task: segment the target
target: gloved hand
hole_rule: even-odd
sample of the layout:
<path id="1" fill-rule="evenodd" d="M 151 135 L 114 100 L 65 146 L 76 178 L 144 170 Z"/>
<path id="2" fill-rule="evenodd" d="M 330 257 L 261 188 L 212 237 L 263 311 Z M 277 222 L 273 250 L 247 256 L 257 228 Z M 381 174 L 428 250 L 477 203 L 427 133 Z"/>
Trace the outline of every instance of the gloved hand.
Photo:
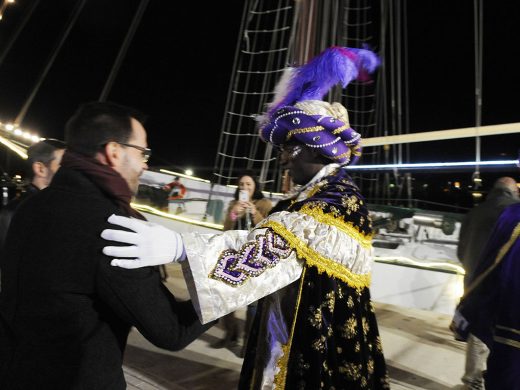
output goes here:
<path id="1" fill-rule="evenodd" d="M 119 230 L 106 229 L 101 233 L 101 237 L 107 240 L 130 244 L 130 246 L 107 246 L 103 248 L 103 253 L 109 256 L 117 257 L 110 261 L 112 266 L 117 266 L 128 269 L 133 269 L 148 266 L 160 265 L 184 260 L 186 257 L 183 243 L 180 234 L 174 231 L 168 229 L 160 225 L 136 219 L 121 216 L 111 215 L 108 219 L 109 223 L 121 226 L 134 231 L 134 232 Z M 132 258 L 134 259 L 120 259 L 118 257 Z"/>

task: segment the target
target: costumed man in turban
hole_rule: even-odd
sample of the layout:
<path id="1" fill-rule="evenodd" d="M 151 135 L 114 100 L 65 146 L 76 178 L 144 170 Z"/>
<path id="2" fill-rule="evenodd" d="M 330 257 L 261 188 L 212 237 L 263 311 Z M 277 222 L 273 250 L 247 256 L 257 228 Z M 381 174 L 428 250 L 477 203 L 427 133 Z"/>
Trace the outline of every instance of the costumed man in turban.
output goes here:
<path id="1" fill-rule="evenodd" d="M 188 261 L 183 262 L 188 287 L 203 324 L 260 299 L 241 374 L 239 388 L 256 389 L 332 388 L 339 389 L 389 389 L 388 377 L 376 320 L 369 293 L 370 274 L 373 258 L 371 242 L 372 230 L 367 207 L 359 190 L 347 173 L 345 166 L 356 162 L 361 154 L 360 135 L 349 126 L 347 110 L 339 103 L 330 104 L 321 100 L 331 87 L 340 82 L 344 87 L 352 80 L 366 78 L 378 65 L 378 58 L 370 50 L 333 47 L 326 50 L 307 64 L 292 70 L 281 82 L 266 114 L 260 118 L 260 134 L 262 139 L 281 149 L 281 164 L 288 170 L 299 189 L 284 201 L 279 202 L 269 215 L 250 232 L 230 231 L 217 235 L 191 233 L 182 235 Z M 123 247 L 105 247 L 104 252 L 112 256 L 136 257 L 130 260 L 114 259 L 112 264 L 127 267 L 149 265 L 145 247 L 154 247 L 155 230 L 166 229 L 160 226 L 145 226 L 139 221 L 110 217 L 110 222 L 138 231 L 134 238 L 128 237 L 131 233 L 114 230 L 105 230 L 102 235 L 108 239 L 135 244 L 133 251 Z M 156 247 L 166 247 L 161 242 Z"/>

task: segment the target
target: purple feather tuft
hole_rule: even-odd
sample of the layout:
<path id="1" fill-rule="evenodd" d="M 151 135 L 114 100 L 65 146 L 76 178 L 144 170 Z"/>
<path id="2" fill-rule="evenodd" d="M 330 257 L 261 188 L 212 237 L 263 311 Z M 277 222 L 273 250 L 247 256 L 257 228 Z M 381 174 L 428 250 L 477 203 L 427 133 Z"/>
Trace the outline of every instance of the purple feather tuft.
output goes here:
<path id="1" fill-rule="evenodd" d="M 288 89 L 282 99 L 275 99 L 269 108 L 268 113 L 271 114 L 284 106 L 293 105 L 297 102 L 305 100 L 321 100 L 326 93 L 336 84 L 340 84 L 345 88 L 352 80 L 357 79 L 365 81 L 369 79 L 369 74 L 373 72 L 380 63 L 379 59 L 375 53 L 367 49 L 354 49 L 335 46 L 325 50 L 319 55 L 303 66 L 296 68 L 288 84 Z"/>

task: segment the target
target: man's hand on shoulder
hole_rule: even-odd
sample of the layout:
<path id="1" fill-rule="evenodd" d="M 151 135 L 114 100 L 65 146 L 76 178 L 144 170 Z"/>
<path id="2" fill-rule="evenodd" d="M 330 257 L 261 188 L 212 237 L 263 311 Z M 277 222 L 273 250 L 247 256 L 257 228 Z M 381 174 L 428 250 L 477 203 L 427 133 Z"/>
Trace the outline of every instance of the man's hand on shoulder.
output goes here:
<path id="1" fill-rule="evenodd" d="M 116 229 L 106 229 L 101 233 L 101 237 L 107 240 L 114 241 L 131 245 L 127 246 L 107 246 L 103 248 L 103 254 L 114 257 L 110 265 L 129 269 L 166 264 L 168 263 L 181 261 L 186 258 L 184 247 L 180 234 L 157 224 L 121 216 L 111 215 L 108 219 L 109 223 L 129 229 L 132 232 Z"/>

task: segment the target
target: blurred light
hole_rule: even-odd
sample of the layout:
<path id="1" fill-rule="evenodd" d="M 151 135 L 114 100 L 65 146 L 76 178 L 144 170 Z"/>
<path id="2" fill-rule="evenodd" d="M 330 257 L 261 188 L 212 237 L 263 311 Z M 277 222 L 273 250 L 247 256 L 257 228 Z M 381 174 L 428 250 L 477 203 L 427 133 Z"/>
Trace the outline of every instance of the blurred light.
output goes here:
<path id="1" fill-rule="evenodd" d="M 474 198 L 481 198 L 483 196 L 482 193 L 478 192 L 473 192 L 472 195 Z"/>
<path id="2" fill-rule="evenodd" d="M 456 298 L 460 298 L 463 296 L 464 292 L 463 277 L 459 276 L 457 281 L 451 284 L 450 286 L 449 293 L 452 297 Z"/>
<path id="3" fill-rule="evenodd" d="M 11 131 L 15 128 L 14 127 L 12 124 L 7 124 L 5 127 L 6 130 Z"/>
<path id="4" fill-rule="evenodd" d="M 455 188 L 460 189 L 461 187 L 461 186 L 460 182 L 456 181 L 457 182 L 453 182 L 455 183 L 453 184 Z"/>
<path id="5" fill-rule="evenodd" d="M 21 136 L 23 134 L 22 130 L 18 129 L 15 129 L 14 132 L 15 135 Z"/>
<path id="6" fill-rule="evenodd" d="M 186 169 L 185 172 L 186 175 L 191 176 L 193 175 L 193 171 L 190 169 Z"/>
<path id="7" fill-rule="evenodd" d="M 518 165 L 519 161 L 517 160 L 493 160 L 491 161 L 482 161 L 477 163 L 476 161 L 456 162 L 447 162 L 425 163 L 417 163 L 395 164 L 380 164 L 360 165 L 346 166 L 345 168 L 349 170 L 371 170 L 394 169 L 399 169 L 408 168 L 412 169 L 423 168 L 440 168 L 451 167 L 474 166 L 478 165 L 481 166 L 504 165 Z"/>
<path id="8" fill-rule="evenodd" d="M 160 169 L 159 172 L 175 176 L 177 176 L 190 179 L 193 180 L 203 182 L 210 183 L 210 181 L 205 179 L 194 177 L 188 176 L 185 174 L 183 174 L 178 172 L 172 171 L 165 169 Z"/>

